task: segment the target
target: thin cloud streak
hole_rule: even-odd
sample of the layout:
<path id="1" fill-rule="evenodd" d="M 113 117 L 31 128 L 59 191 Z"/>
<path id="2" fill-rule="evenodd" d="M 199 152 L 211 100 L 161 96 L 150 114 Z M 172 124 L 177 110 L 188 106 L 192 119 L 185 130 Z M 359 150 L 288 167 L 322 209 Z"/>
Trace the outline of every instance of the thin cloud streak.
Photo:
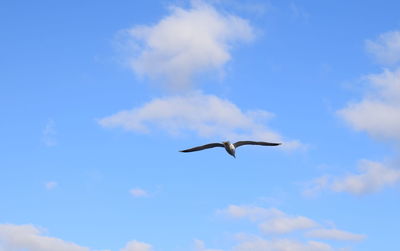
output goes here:
<path id="1" fill-rule="evenodd" d="M 316 229 L 310 231 L 306 233 L 306 236 L 323 239 L 329 240 L 348 241 L 359 241 L 363 240 L 367 237 L 366 236 L 361 234 L 356 234 L 336 229 Z"/>

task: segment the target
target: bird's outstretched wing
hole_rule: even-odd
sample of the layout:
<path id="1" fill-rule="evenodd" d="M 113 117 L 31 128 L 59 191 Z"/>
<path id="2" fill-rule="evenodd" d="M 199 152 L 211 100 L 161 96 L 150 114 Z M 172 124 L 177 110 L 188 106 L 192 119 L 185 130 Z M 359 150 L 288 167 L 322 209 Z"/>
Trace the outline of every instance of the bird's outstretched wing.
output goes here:
<path id="1" fill-rule="evenodd" d="M 271 146 L 276 146 L 282 144 L 280 143 L 272 143 L 268 142 L 254 141 L 239 141 L 233 144 L 235 147 L 235 148 L 239 147 L 243 145 L 254 145 Z"/>
<path id="2" fill-rule="evenodd" d="M 224 147 L 224 145 L 220 143 L 210 143 L 212 144 L 207 144 L 205 145 L 192 148 L 184 150 L 179 151 L 181 152 L 189 152 L 198 151 L 210 148 L 219 147 Z"/>

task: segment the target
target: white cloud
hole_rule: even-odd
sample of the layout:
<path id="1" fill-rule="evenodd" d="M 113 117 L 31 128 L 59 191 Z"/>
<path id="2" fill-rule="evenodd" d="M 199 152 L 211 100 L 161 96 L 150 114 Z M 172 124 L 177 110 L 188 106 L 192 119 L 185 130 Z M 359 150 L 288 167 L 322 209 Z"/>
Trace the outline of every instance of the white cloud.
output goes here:
<path id="1" fill-rule="evenodd" d="M 337 112 L 343 118 L 355 129 L 361 131 L 365 131 L 375 138 L 384 139 L 396 140 L 400 141 L 400 68 L 394 71 L 385 70 L 383 73 L 370 75 L 366 77 L 373 90 L 366 95 L 361 102 L 351 103 L 345 108 Z"/>
<path id="2" fill-rule="evenodd" d="M 53 250 L 62 251 L 90 251 L 89 248 L 80 246 L 71 242 L 68 242 L 57 238 L 49 237 L 43 235 L 43 231 L 31 225 L 22 225 L 0 224 L 0 246 L 7 250 L 18 250 L 41 251 L 55 251 Z"/>
<path id="3" fill-rule="evenodd" d="M 341 178 L 337 178 L 333 180 L 330 186 L 333 191 L 340 192 L 348 192 L 357 195 L 361 195 L 370 193 L 378 191 L 385 187 L 393 185 L 400 182 L 400 169 L 396 169 L 388 167 L 381 163 L 364 160 L 360 162 L 359 168 L 360 172 L 359 174 L 351 174 Z"/>
<path id="4" fill-rule="evenodd" d="M 318 225 L 316 222 L 308 218 L 303 216 L 291 217 L 286 216 L 284 217 L 280 217 L 274 218 L 260 224 L 259 226 L 261 230 L 265 233 L 286 234 L 284 233 L 294 232 L 292 231 L 307 229 L 312 228 Z"/>
<path id="5" fill-rule="evenodd" d="M 132 189 L 129 191 L 132 196 L 137 197 L 145 197 L 149 196 L 148 192 L 142 189 L 138 188 L 133 188 L 135 189 Z"/>
<path id="6" fill-rule="evenodd" d="M 96 250 L 86 247 L 80 246 L 74 243 L 65 241 L 59 238 L 49 237 L 44 235 L 44 230 L 31 225 L 0 224 L 0 251 L 22 250 L 33 251 L 94 251 Z M 120 249 L 120 251 L 152 251 L 152 245 L 134 240 L 129 242 L 128 242 L 124 248 Z M 105 251 L 111 251 L 109 250 L 102 250 Z"/>
<path id="7" fill-rule="evenodd" d="M 314 195 L 318 192 L 324 189 L 328 189 L 337 192 L 346 192 L 355 195 L 363 195 L 373 193 L 393 185 L 400 183 L 400 169 L 390 167 L 382 163 L 365 160 L 361 160 L 359 166 L 359 173 L 346 175 L 342 177 L 323 176 L 314 180 L 315 181 L 310 182 L 309 187 L 305 189 L 304 194 L 307 195 Z"/>
<path id="8" fill-rule="evenodd" d="M 274 208 L 267 208 L 245 205 L 231 205 L 226 208 L 217 211 L 217 215 L 228 216 L 234 219 L 246 219 L 255 223 L 266 236 L 274 237 L 270 241 L 254 235 L 243 233 L 236 234 L 235 238 L 239 243 L 236 247 L 231 250 L 236 251 L 256 251 L 260 250 L 265 251 L 271 250 L 271 251 L 312 250 L 337 250 L 324 243 L 311 241 L 305 242 L 300 242 L 293 240 L 276 238 L 297 231 L 307 237 L 326 239 L 332 239 L 340 241 L 358 241 L 366 238 L 366 236 L 336 229 L 330 229 L 324 228 L 324 225 L 304 216 L 292 216 Z"/>
<path id="9" fill-rule="evenodd" d="M 57 187 L 58 185 L 58 183 L 54 181 L 50 181 L 45 183 L 45 187 L 47 190 L 51 190 Z"/>
<path id="10" fill-rule="evenodd" d="M 288 239 L 278 239 L 268 240 L 260 237 L 256 235 L 240 234 L 236 236 L 238 244 L 226 250 L 235 251 L 347 251 L 350 249 L 344 248 L 335 248 L 326 243 L 317 241 L 306 241 L 302 242 L 300 241 Z M 196 251 L 224 251 L 219 249 L 205 249 L 203 241 L 196 240 Z"/>
<path id="11" fill-rule="evenodd" d="M 382 72 L 378 74 L 371 74 L 364 77 L 366 81 L 368 89 L 360 101 L 350 103 L 344 108 L 338 111 L 338 115 L 357 131 L 364 131 L 374 138 L 379 140 L 388 141 L 398 144 L 400 143 L 400 67 L 390 70 L 386 69 Z M 382 163 L 364 160 L 360 161 L 359 174 L 349 174 L 343 177 L 322 177 L 314 181 L 314 186 L 304 192 L 306 194 L 311 194 L 326 188 L 338 192 L 347 192 L 356 195 L 362 195 L 372 193 L 400 182 L 400 170 L 390 165 Z M 376 41 L 366 41 L 367 50 L 375 56 L 381 63 L 388 64 L 396 64 L 400 59 L 400 31 L 383 33 Z"/>
<path id="12" fill-rule="evenodd" d="M 236 251 L 332 251 L 337 250 L 325 243 L 314 241 L 301 242 L 293 240 L 287 239 L 267 240 L 260 238 L 255 237 L 255 238 L 242 242 L 236 246 L 231 250 Z"/>
<path id="13" fill-rule="evenodd" d="M 317 229 L 309 231 L 305 234 L 310 237 L 317 238 L 332 240 L 347 241 L 359 241 L 363 240 L 367 236 L 360 234 L 356 234 L 336 229 Z"/>
<path id="14" fill-rule="evenodd" d="M 291 216 L 275 208 L 264 208 L 255 206 L 243 205 L 240 206 L 236 205 L 229 205 L 226 209 L 218 210 L 217 214 L 230 217 L 236 219 L 247 219 L 259 223 L 259 227 L 261 231 L 267 234 L 285 234 L 293 231 L 312 228 L 318 226 L 316 222 L 306 217 L 302 216 Z"/>
<path id="15" fill-rule="evenodd" d="M 45 145 L 49 147 L 51 147 L 57 145 L 57 141 L 56 138 L 57 132 L 55 128 L 55 124 L 54 120 L 50 119 L 49 119 L 46 124 L 45 127 L 42 132 L 42 140 Z"/>
<path id="16" fill-rule="evenodd" d="M 220 249 L 209 249 L 205 248 L 205 245 L 203 241 L 201 240 L 194 240 L 195 248 L 196 251 L 224 251 Z"/>
<path id="17" fill-rule="evenodd" d="M 191 80 L 196 74 L 214 70 L 221 71 L 223 67 L 231 58 L 230 52 L 235 42 L 248 41 L 254 37 L 253 30 L 248 21 L 239 17 L 225 13 L 219 12 L 213 7 L 201 1 L 194 1 L 190 9 L 185 9 L 178 7 L 170 7 L 171 13 L 153 26 L 136 26 L 128 31 L 131 41 L 139 52 L 137 56 L 131 60 L 131 65 L 133 69 L 137 74 L 146 76 L 157 79 L 165 80 L 171 89 L 188 89 L 191 85 Z"/>
<path id="18" fill-rule="evenodd" d="M 217 214 L 230 217 L 233 218 L 240 219 L 240 218 L 244 219 L 248 219 L 252 221 L 259 221 L 268 219 L 272 217 L 279 217 L 285 215 L 283 212 L 277 209 L 273 208 L 264 208 L 255 206 L 243 205 L 240 206 L 236 205 L 230 205 L 225 209 L 219 210 L 218 209 Z"/>
<path id="19" fill-rule="evenodd" d="M 392 32 L 387 32 L 380 35 L 376 41 L 368 40 L 366 42 L 366 48 L 368 52 L 375 56 L 378 62 L 384 64 L 394 64 L 400 61 L 400 31 L 390 31 Z"/>
<path id="20" fill-rule="evenodd" d="M 129 242 L 128 242 L 126 246 L 122 249 L 119 251 L 152 251 L 153 249 L 151 245 L 146 243 L 141 242 L 134 240 Z"/>
<path id="21" fill-rule="evenodd" d="M 121 127 L 127 130 L 144 133 L 146 133 L 154 129 L 160 129 L 165 131 L 172 135 L 178 135 L 184 132 L 195 132 L 199 137 L 210 138 L 219 138 L 223 140 L 227 139 L 231 140 L 248 139 L 282 142 L 282 137 L 277 133 L 266 127 L 262 121 L 273 116 L 271 113 L 261 110 L 243 111 L 234 104 L 227 100 L 219 98 L 213 95 L 194 94 L 185 96 L 173 96 L 155 99 L 141 107 L 119 112 L 111 116 L 99 120 L 100 124 L 105 127 Z M 283 142 L 282 148 L 297 148 L 300 144 L 294 140 L 289 142 Z"/>

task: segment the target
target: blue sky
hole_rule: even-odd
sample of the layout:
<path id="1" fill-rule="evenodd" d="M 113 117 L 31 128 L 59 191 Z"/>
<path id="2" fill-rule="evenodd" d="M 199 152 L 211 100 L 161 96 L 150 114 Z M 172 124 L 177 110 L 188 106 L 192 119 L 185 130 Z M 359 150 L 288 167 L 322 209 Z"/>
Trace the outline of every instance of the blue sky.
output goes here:
<path id="1" fill-rule="evenodd" d="M 7 2 L 0 9 L 1 44 L 0 49 L 0 116 L 2 120 L 0 170 L 0 251 L 28 250 L 33 251 L 84 251 L 101 250 L 124 251 L 276 251 L 396 250 L 400 248 L 397 240 L 400 229 L 400 151 L 400 4 L 396 1 L 261 1 L 212 0 L 206 1 L 73 1 Z M 222 149 L 183 154 L 179 150 L 207 143 L 242 139 L 276 141 L 284 143 L 279 147 L 240 147 L 235 160 Z"/>

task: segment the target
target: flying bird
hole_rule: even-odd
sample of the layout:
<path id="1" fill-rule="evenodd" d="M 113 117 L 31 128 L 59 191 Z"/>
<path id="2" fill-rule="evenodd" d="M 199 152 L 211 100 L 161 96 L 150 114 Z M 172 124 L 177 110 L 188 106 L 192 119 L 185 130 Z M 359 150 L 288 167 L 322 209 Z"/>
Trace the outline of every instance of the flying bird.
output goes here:
<path id="1" fill-rule="evenodd" d="M 224 147 L 227 152 L 231 155 L 236 158 L 235 153 L 236 148 L 245 145 L 251 145 L 272 146 L 276 146 L 282 144 L 280 143 L 275 143 L 256 141 L 239 141 L 235 143 L 232 144 L 232 143 L 228 141 L 225 141 L 221 143 L 212 143 L 192 148 L 184 150 L 179 151 L 182 152 L 191 152 L 203 150 L 216 147 Z"/>

